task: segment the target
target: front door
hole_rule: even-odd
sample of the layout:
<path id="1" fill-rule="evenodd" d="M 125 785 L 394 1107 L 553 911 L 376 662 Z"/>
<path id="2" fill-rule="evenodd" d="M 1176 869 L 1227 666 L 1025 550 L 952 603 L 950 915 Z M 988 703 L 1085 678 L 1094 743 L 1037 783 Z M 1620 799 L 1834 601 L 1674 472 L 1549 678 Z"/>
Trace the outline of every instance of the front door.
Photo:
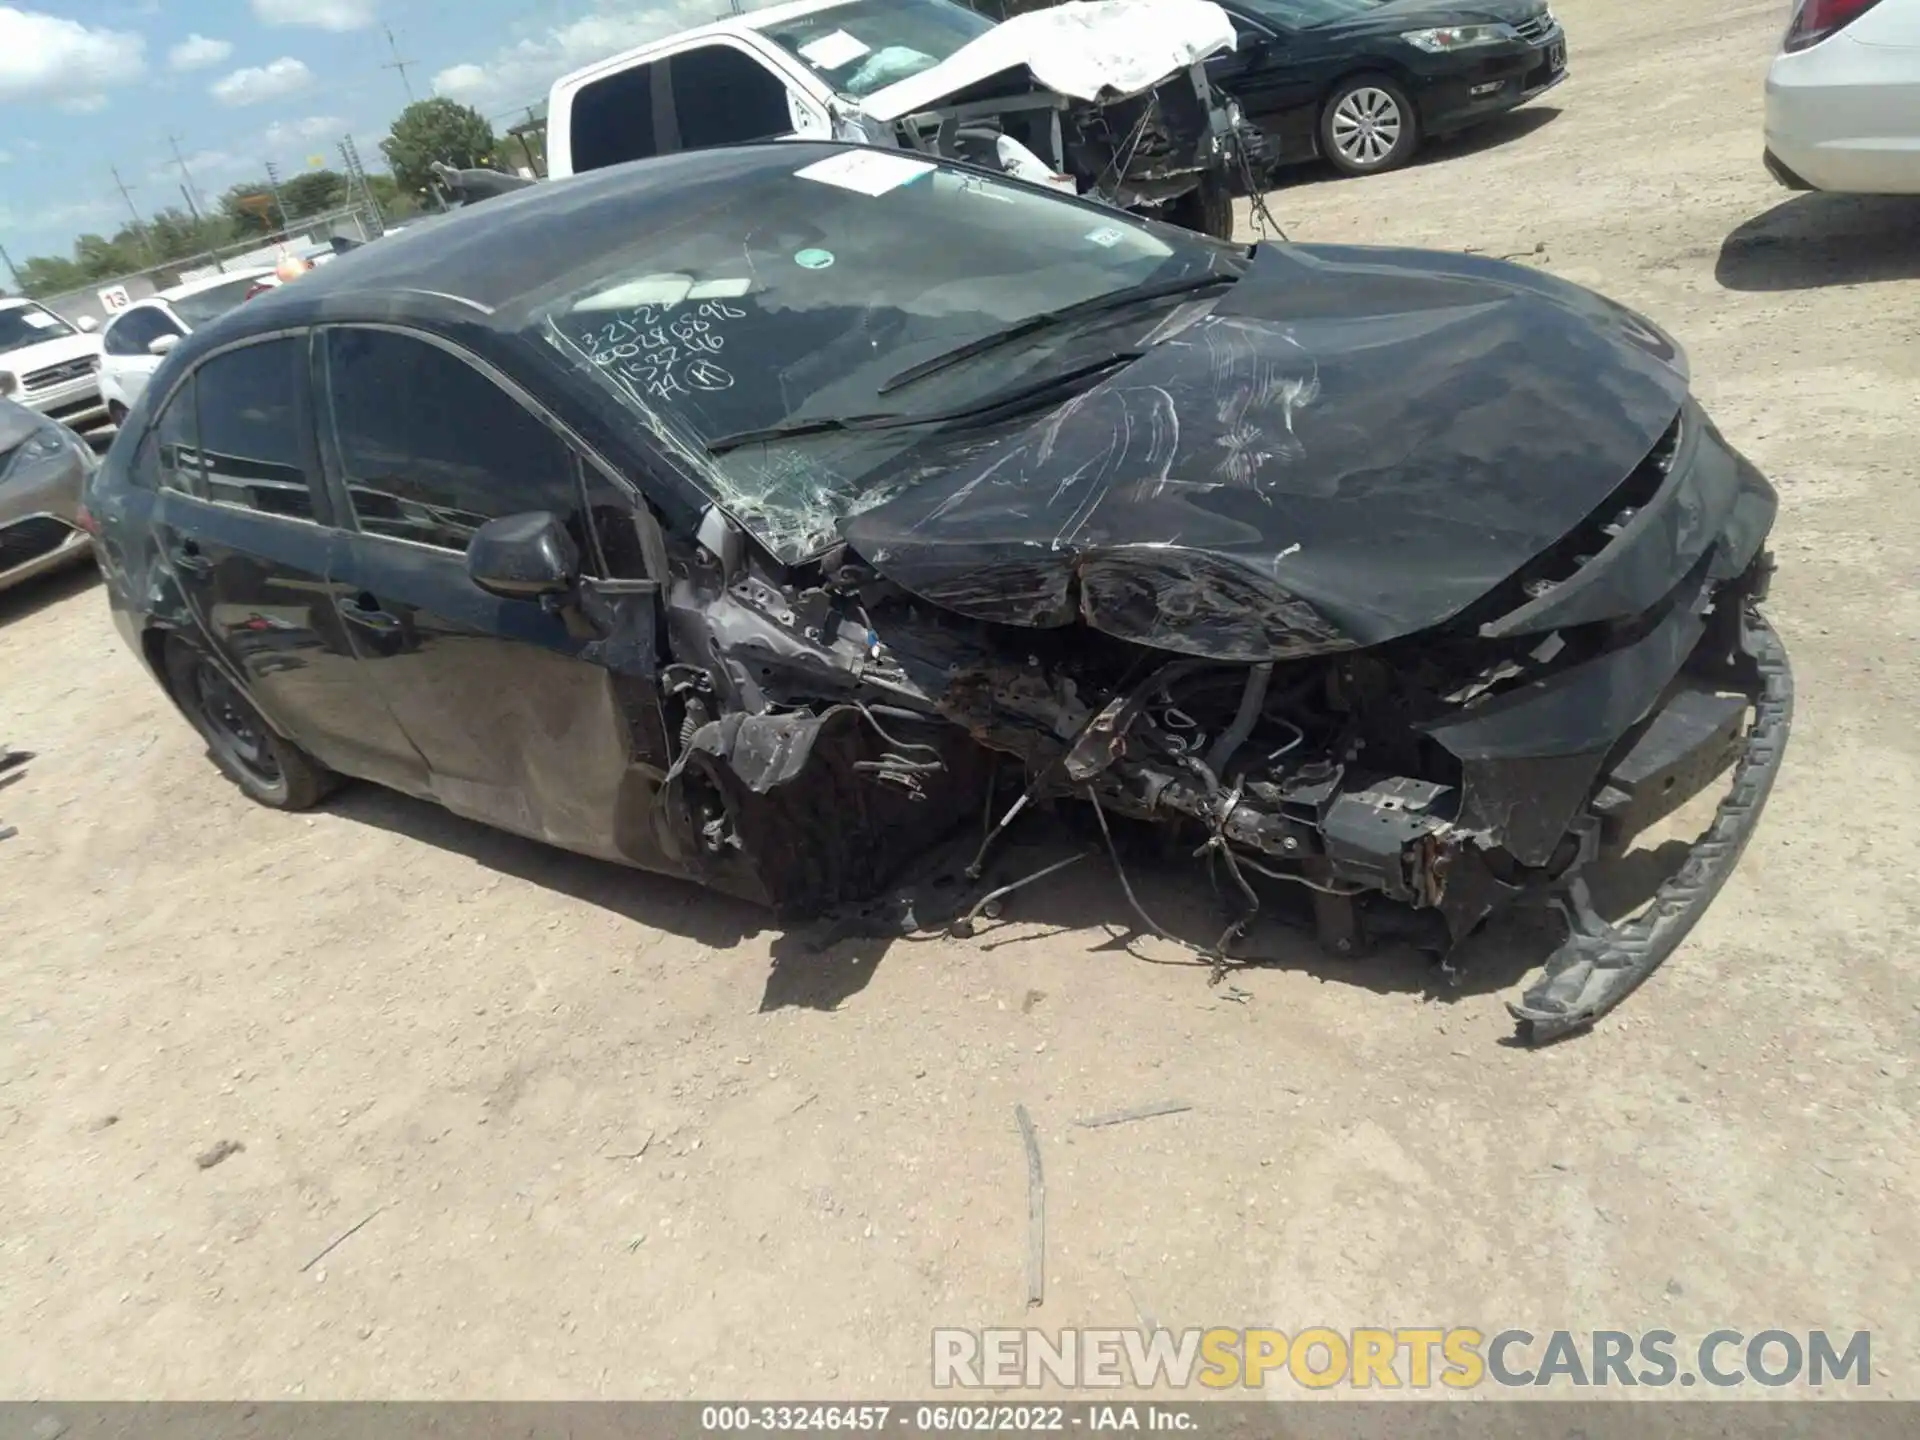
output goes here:
<path id="1" fill-rule="evenodd" d="M 155 526 L 166 564 L 207 644 L 243 684 L 261 713 L 275 729 L 332 769 L 419 793 L 425 789 L 426 768 L 363 673 L 326 584 L 329 556 L 341 537 L 331 530 L 306 400 L 306 335 L 272 337 L 213 355 L 171 395 L 151 432 L 157 474 Z"/>
<path id="2" fill-rule="evenodd" d="M 1298 36 L 1234 10 L 1227 11 L 1236 34 L 1236 49 L 1215 56 L 1206 63 L 1207 76 L 1221 91 L 1238 101 L 1245 118 L 1265 133 L 1274 147 L 1272 159 L 1284 163 L 1309 160 L 1315 155 L 1319 70 L 1307 53 L 1313 48 Z"/>
<path id="3" fill-rule="evenodd" d="M 424 335 L 387 327 L 338 326 L 324 331 L 325 392 L 331 404 L 328 470 L 356 532 L 332 559 L 329 588 L 363 664 L 429 768 L 434 795 L 458 813 L 569 848 L 652 868 L 674 869 L 655 840 L 652 799 L 668 760 L 659 712 L 653 596 L 644 580 L 610 603 L 594 603 L 598 626 L 578 606 L 500 599 L 481 590 L 468 578 L 465 551 L 473 532 L 487 520 L 536 510 L 557 514 L 574 538 L 589 576 L 607 580 L 583 495 L 581 455 L 504 381 L 473 358 Z"/>

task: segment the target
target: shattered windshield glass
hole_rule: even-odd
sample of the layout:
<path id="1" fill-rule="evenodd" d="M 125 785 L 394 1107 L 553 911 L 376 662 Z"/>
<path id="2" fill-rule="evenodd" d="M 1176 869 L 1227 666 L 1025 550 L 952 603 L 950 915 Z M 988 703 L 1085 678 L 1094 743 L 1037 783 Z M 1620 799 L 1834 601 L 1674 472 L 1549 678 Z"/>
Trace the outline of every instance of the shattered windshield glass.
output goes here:
<path id="1" fill-rule="evenodd" d="M 944 468 L 936 452 L 956 409 L 1128 348 L 1175 304 L 1180 281 L 1237 273 L 1243 250 L 906 154 L 851 148 L 809 161 L 810 148 L 785 165 L 718 192 L 591 267 L 588 279 L 528 315 L 535 335 L 666 442 L 714 499 L 788 562 L 816 553 L 835 538 L 837 522 Z M 870 420 L 878 415 L 894 428 L 866 431 L 840 426 L 709 449 L 714 442 L 817 420 Z M 1052 313 L 1109 295 L 1115 302 L 1050 321 Z M 953 351 L 988 337 L 993 344 L 954 360 Z M 1120 292 L 1143 290 L 1137 306 Z"/>
<path id="2" fill-rule="evenodd" d="M 926 70 L 995 27 L 991 20 L 948 0 L 857 0 L 853 3 L 761 25 L 762 32 L 798 57 L 838 92 L 860 98 Z"/>

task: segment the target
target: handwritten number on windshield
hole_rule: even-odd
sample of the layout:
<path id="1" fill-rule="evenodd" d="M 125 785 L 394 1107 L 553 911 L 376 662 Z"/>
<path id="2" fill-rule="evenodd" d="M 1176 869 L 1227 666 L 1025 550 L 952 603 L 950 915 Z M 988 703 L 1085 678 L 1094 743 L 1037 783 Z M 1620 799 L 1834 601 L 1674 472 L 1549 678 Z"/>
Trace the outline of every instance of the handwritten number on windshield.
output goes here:
<path id="1" fill-rule="evenodd" d="M 735 377 L 714 359 L 726 348 L 725 322 L 746 318 L 747 311 L 720 300 L 708 300 L 687 311 L 676 305 L 641 305 L 593 327 L 584 338 L 592 364 L 659 399 L 693 391 L 716 392 L 732 388 Z"/>

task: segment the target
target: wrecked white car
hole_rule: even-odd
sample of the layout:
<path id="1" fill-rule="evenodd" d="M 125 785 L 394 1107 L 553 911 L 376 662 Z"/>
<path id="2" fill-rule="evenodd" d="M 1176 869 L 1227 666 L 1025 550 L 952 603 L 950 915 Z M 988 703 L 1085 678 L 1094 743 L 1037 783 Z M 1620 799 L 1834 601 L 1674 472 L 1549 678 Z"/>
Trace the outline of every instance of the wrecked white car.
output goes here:
<path id="1" fill-rule="evenodd" d="M 556 178 L 655 155 L 772 138 L 843 139 L 908 148 L 1100 199 L 1221 238 L 1231 236 L 1231 195 L 1265 170 L 1261 138 L 1209 83 L 1203 64 L 1236 44 L 1231 20 L 1212 0 L 1079 0 L 998 24 L 949 0 L 800 0 L 690 29 L 582 69 L 555 82 L 548 102 L 548 174 Z"/>

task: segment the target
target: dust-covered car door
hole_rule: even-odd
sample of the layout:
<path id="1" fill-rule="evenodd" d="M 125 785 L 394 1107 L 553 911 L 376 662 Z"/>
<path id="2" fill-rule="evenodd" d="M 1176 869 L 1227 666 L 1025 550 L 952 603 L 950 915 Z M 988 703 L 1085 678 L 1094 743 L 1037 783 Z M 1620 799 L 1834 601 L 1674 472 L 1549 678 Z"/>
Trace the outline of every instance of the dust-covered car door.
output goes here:
<path id="1" fill-rule="evenodd" d="M 342 325 L 324 329 L 320 360 L 327 399 L 323 443 L 330 482 L 354 530 L 335 555 L 328 582 L 364 666 L 430 770 L 432 793 L 455 812 L 565 847 L 651 868 L 677 869 L 656 840 L 654 797 L 669 761 L 659 707 L 655 582 L 609 578 L 588 514 L 584 469 L 593 463 L 522 392 L 476 358 L 424 333 L 383 326 Z M 470 578 L 466 547 L 487 521 L 539 512 L 559 520 L 580 556 L 582 579 L 571 596 L 516 599 L 489 594 Z"/>

